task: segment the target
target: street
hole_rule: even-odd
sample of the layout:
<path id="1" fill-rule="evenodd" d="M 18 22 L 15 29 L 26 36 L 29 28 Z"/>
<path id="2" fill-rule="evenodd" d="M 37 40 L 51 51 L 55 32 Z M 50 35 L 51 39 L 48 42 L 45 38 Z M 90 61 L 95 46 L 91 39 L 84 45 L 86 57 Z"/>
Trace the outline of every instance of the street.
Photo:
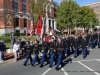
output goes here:
<path id="1" fill-rule="evenodd" d="M 39 67 L 40 65 L 39 66 L 37 62 L 34 67 L 32 65 L 31 67 L 30 61 L 29 61 L 27 66 L 23 66 L 23 63 L 25 59 L 23 59 L 15 63 L 16 62 L 0 66 L 0 75 L 100 75 L 100 49 L 95 49 L 91 50 L 93 49 L 88 49 L 89 51 L 89 53 L 85 59 L 84 60 L 82 54 L 81 54 L 76 58 L 73 57 L 73 55 L 70 56 L 64 60 L 64 67 L 62 68 L 58 71 L 55 70 L 55 65 L 51 68 L 50 69 L 48 64 L 47 66 L 45 62 L 44 65 L 44 67 L 42 68 Z"/>

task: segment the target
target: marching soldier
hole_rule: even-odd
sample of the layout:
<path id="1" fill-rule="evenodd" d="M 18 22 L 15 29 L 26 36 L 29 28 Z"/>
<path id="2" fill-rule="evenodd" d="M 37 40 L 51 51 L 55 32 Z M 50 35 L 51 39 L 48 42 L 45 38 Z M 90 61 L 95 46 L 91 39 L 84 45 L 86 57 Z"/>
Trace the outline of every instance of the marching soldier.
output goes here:
<path id="1" fill-rule="evenodd" d="M 69 37 L 65 35 L 65 37 L 63 41 L 64 41 L 64 48 L 65 56 L 69 55 L 70 50 L 69 52 L 70 48 L 70 41 Z"/>
<path id="2" fill-rule="evenodd" d="M 58 40 L 56 48 L 57 48 L 57 56 L 58 62 L 57 60 L 56 68 L 54 69 L 59 70 L 59 66 L 61 63 L 61 68 L 63 65 L 63 61 L 62 63 L 63 57 L 62 59 L 64 50 L 63 40 L 62 42 L 61 38 L 58 37 Z"/>
<path id="3" fill-rule="evenodd" d="M 49 51 L 50 49 L 50 61 L 49 59 L 50 63 L 50 66 L 49 66 L 51 69 L 54 59 L 56 64 L 55 55 L 56 57 L 56 52 L 55 48 L 56 46 L 56 42 L 55 42 L 53 37 L 51 37 Z"/>
<path id="4" fill-rule="evenodd" d="M 91 33 L 89 31 L 87 34 L 87 40 L 89 47 L 90 45 L 90 41 Z"/>
<path id="5" fill-rule="evenodd" d="M 48 51 L 48 41 L 47 43 L 45 38 L 43 38 L 42 47 L 41 45 L 42 49 L 42 56 L 40 62 L 40 67 L 44 67 L 43 66 L 45 60 L 46 60 L 48 65 L 48 62 L 47 55 L 46 55 Z"/>
<path id="6" fill-rule="evenodd" d="M 98 48 L 100 48 L 100 32 L 98 35 Z"/>
<path id="7" fill-rule="evenodd" d="M 87 50 L 88 44 L 86 40 L 86 36 L 84 35 L 82 35 L 81 45 L 83 54 L 83 58 L 85 59 L 87 54 Z"/>
<path id="8" fill-rule="evenodd" d="M 32 63 L 32 59 L 31 55 L 33 51 L 30 45 L 30 43 L 31 42 L 27 41 L 25 47 L 24 45 L 24 49 L 26 53 L 26 60 L 25 60 L 23 65 L 26 66 L 27 63 L 30 58 L 30 60 L 31 64 Z"/>
<path id="9" fill-rule="evenodd" d="M 94 33 L 92 33 L 90 39 L 90 44 L 93 50 L 94 47 L 95 49 L 94 40 Z"/>
<path id="10" fill-rule="evenodd" d="M 75 51 L 74 54 L 74 58 L 76 58 L 79 54 L 80 41 L 79 40 L 77 36 L 75 36 L 74 43 L 74 47 Z"/>
<path id="11" fill-rule="evenodd" d="M 74 53 L 73 47 L 73 43 L 74 39 L 72 35 L 69 36 L 70 41 L 70 45 L 72 54 Z M 70 51 L 69 49 L 69 53 L 70 55 Z"/>
<path id="12" fill-rule="evenodd" d="M 32 62 L 32 66 L 34 66 L 34 65 L 37 60 L 39 65 L 40 64 L 40 60 L 38 56 L 39 52 L 39 46 L 38 41 L 35 40 L 34 43 L 34 48 L 33 48 L 35 56 L 34 54 L 34 58 Z"/>
<path id="13" fill-rule="evenodd" d="M 94 37 L 94 47 L 98 46 L 97 45 L 98 38 L 98 34 L 95 30 Z"/>
<path id="14" fill-rule="evenodd" d="M 82 35 L 81 33 L 80 35 L 78 35 L 79 44 L 81 45 Z M 79 49 L 77 53 L 78 55 L 76 56 L 79 56 L 80 51 Z"/>

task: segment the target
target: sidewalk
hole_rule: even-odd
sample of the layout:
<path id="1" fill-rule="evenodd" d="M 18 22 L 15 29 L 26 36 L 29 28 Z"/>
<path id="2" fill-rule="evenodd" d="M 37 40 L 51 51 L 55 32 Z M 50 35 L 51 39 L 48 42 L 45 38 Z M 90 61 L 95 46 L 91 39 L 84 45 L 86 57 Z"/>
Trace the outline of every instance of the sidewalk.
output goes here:
<path id="1" fill-rule="evenodd" d="M 14 62 L 13 61 L 14 56 L 13 52 L 9 53 L 5 53 L 4 58 L 4 62 L 0 62 L 0 66 L 10 63 Z"/>

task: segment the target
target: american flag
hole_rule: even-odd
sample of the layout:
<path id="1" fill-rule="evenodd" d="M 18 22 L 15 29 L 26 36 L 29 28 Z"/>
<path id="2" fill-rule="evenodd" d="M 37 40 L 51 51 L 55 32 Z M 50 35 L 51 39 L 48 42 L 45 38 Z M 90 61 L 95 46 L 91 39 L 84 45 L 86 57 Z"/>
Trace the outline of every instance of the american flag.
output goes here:
<path id="1" fill-rule="evenodd" d="M 33 35 L 34 29 L 34 18 L 31 12 L 31 21 L 30 32 L 30 37 L 34 36 Z"/>
<path id="2" fill-rule="evenodd" d="M 54 34 L 54 30 L 55 29 L 51 28 L 52 36 Z"/>

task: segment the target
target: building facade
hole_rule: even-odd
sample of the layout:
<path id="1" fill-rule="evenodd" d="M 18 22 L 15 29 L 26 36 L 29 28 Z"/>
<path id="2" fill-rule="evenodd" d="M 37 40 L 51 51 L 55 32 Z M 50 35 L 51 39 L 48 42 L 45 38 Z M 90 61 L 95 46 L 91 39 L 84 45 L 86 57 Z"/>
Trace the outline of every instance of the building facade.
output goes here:
<path id="1" fill-rule="evenodd" d="M 28 27 L 29 29 L 30 23 L 30 13 L 29 4 L 29 0 L 0 0 L 0 34 L 10 33 L 15 31 L 16 32 L 24 33 L 25 28 Z"/>
<path id="2" fill-rule="evenodd" d="M 93 9 L 93 10 L 95 13 L 99 21 L 99 26 L 100 24 L 100 2 L 94 2 L 96 3 L 92 3 L 84 5 L 84 6 L 88 6 L 89 8 Z"/>
<path id="3" fill-rule="evenodd" d="M 29 33 L 31 21 L 30 17 L 30 13 L 29 0 L 0 0 L 0 35 L 7 33 L 15 32 L 24 33 L 24 32 L 27 27 Z M 49 0 L 52 1 L 52 5 L 51 5 L 50 9 L 47 10 L 47 15 L 46 28 L 46 32 L 50 26 L 54 29 L 56 29 L 56 20 L 55 22 L 56 18 L 56 13 L 55 15 L 56 10 L 57 2 L 56 4 L 53 0 Z"/>
<path id="4" fill-rule="evenodd" d="M 48 28 L 53 28 L 51 29 L 57 30 L 57 26 L 56 23 L 57 25 L 56 20 L 56 8 L 58 4 L 59 3 L 57 3 L 52 0 L 49 0 L 52 2 L 52 6 L 51 4 L 50 9 L 47 9 L 46 12 L 46 32 L 48 32 Z"/>

